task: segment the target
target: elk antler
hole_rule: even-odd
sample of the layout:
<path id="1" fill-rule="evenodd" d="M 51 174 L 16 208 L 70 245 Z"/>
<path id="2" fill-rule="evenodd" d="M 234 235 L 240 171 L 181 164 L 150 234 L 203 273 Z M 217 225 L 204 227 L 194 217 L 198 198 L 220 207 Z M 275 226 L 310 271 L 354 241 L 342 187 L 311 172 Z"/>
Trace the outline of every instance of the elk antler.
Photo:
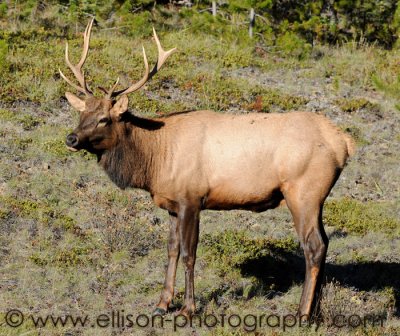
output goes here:
<path id="1" fill-rule="evenodd" d="M 74 65 L 70 62 L 68 54 L 68 42 L 66 43 L 65 56 L 65 60 L 68 66 L 74 74 L 80 85 L 80 86 L 76 85 L 71 81 L 62 73 L 60 69 L 59 70 L 61 77 L 69 84 L 77 90 L 83 93 L 87 96 L 93 95 L 93 93 L 88 87 L 85 80 L 84 73 L 81 68 L 84 64 L 86 60 L 89 48 L 90 37 L 92 26 L 94 21 L 93 17 L 86 27 L 84 34 L 84 44 L 82 53 L 81 58 L 78 64 Z"/>
<path id="2" fill-rule="evenodd" d="M 141 80 L 140 80 L 129 87 L 125 89 L 114 92 L 114 91 L 118 82 L 118 80 L 111 90 L 107 94 L 108 98 L 115 97 L 121 95 L 130 93 L 138 90 L 159 71 L 166 60 L 176 49 L 176 48 L 171 49 L 167 51 L 164 51 L 159 40 L 154 27 L 153 29 L 154 38 L 156 42 L 158 50 L 158 59 L 151 72 L 149 72 L 149 67 L 146 54 L 144 47 L 143 48 L 143 55 L 145 67 L 145 73 Z"/>

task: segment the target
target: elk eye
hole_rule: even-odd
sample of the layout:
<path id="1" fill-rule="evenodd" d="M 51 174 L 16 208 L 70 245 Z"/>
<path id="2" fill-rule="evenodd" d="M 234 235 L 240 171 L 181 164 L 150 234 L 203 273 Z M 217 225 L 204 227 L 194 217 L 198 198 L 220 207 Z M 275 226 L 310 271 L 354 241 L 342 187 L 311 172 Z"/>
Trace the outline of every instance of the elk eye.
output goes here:
<path id="1" fill-rule="evenodd" d="M 109 122 L 109 118 L 105 117 L 103 118 L 102 118 L 98 121 L 98 125 L 96 126 L 104 126 Z"/>

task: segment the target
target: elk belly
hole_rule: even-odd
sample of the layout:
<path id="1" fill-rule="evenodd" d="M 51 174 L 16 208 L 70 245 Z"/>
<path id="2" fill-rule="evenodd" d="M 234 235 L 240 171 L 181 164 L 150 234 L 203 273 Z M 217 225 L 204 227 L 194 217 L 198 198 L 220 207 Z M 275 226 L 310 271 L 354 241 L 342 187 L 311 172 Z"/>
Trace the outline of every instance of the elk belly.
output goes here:
<path id="1" fill-rule="evenodd" d="M 236 165 L 232 163 L 223 171 L 215 171 L 210 180 L 208 193 L 205 204 L 206 208 L 213 209 L 243 209 L 255 211 L 263 211 L 278 206 L 283 197 L 279 189 L 279 181 L 272 169 L 259 164 L 262 160 L 258 159 L 258 165 L 249 163 Z"/>
<path id="2" fill-rule="evenodd" d="M 248 210 L 258 212 L 264 211 L 270 209 L 276 208 L 284 198 L 279 188 L 271 188 L 267 190 L 267 188 L 260 188 L 251 192 L 248 190 L 241 190 L 224 185 L 222 185 L 210 191 L 205 201 L 204 208 L 212 210 L 228 210 L 237 209 Z"/>

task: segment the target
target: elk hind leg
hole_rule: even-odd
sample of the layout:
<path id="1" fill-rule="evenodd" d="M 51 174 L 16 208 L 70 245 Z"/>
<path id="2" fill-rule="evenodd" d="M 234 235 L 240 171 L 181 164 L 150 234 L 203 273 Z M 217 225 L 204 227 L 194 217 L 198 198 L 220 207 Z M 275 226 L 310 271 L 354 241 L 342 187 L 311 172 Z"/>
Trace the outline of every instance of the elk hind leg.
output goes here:
<path id="1" fill-rule="evenodd" d="M 292 214 L 296 230 L 302 247 L 304 252 L 306 267 L 306 272 L 304 285 L 300 302 L 298 314 L 304 318 L 309 319 L 317 306 L 322 282 L 326 256 L 328 245 L 328 239 L 324 230 L 322 222 L 322 202 L 319 198 L 307 197 L 294 192 L 289 194 L 288 197 L 285 197 L 289 208 Z"/>

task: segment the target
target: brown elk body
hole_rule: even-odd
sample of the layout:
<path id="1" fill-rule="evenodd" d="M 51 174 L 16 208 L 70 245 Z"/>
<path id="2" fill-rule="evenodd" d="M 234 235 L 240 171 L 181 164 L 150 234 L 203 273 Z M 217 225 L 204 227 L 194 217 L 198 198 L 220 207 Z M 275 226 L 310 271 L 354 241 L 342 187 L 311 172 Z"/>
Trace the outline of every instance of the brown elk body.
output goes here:
<path id="1" fill-rule="evenodd" d="M 322 208 L 325 200 L 340 174 L 348 158 L 354 151 L 353 141 L 323 116 L 307 112 L 296 112 L 280 114 L 256 114 L 231 115 L 207 111 L 176 113 L 162 118 L 146 119 L 133 116 L 127 111 L 128 101 L 126 94 L 138 89 L 161 68 L 162 64 L 172 51 L 164 53 L 155 34 L 156 41 L 161 55 L 153 71 L 149 72 L 146 58 L 146 74 L 142 80 L 125 90 L 115 93 L 122 96 L 119 100 L 114 100 L 116 84 L 104 98 L 95 98 L 88 89 L 79 66 L 73 66 L 67 61 L 81 85 L 75 88 L 86 94 L 86 99 L 81 99 L 70 93 L 65 94 L 72 106 L 81 112 L 79 125 L 72 134 L 68 135 L 66 143 L 71 150 L 85 149 L 97 155 L 99 162 L 114 183 L 121 188 L 142 188 L 150 193 L 156 205 L 168 211 L 170 215 L 170 234 L 168 244 L 168 263 L 163 291 L 155 313 L 165 313 L 173 297 L 177 262 L 182 257 L 185 270 L 185 301 L 180 313 L 190 315 L 195 311 L 194 290 L 194 269 L 198 239 L 200 211 L 204 209 L 224 210 L 237 209 L 260 211 L 275 208 L 284 200 L 291 211 L 298 236 L 305 255 L 306 275 L 299 310 L 300 315 L 310 316 L 321 283 L 328 242 L 322 223 Z M 85 48 L 88 48 L 91 22 L 85 32 Z M 84 50 L 81 61 L 82 66 L 88 52 Z"/>

